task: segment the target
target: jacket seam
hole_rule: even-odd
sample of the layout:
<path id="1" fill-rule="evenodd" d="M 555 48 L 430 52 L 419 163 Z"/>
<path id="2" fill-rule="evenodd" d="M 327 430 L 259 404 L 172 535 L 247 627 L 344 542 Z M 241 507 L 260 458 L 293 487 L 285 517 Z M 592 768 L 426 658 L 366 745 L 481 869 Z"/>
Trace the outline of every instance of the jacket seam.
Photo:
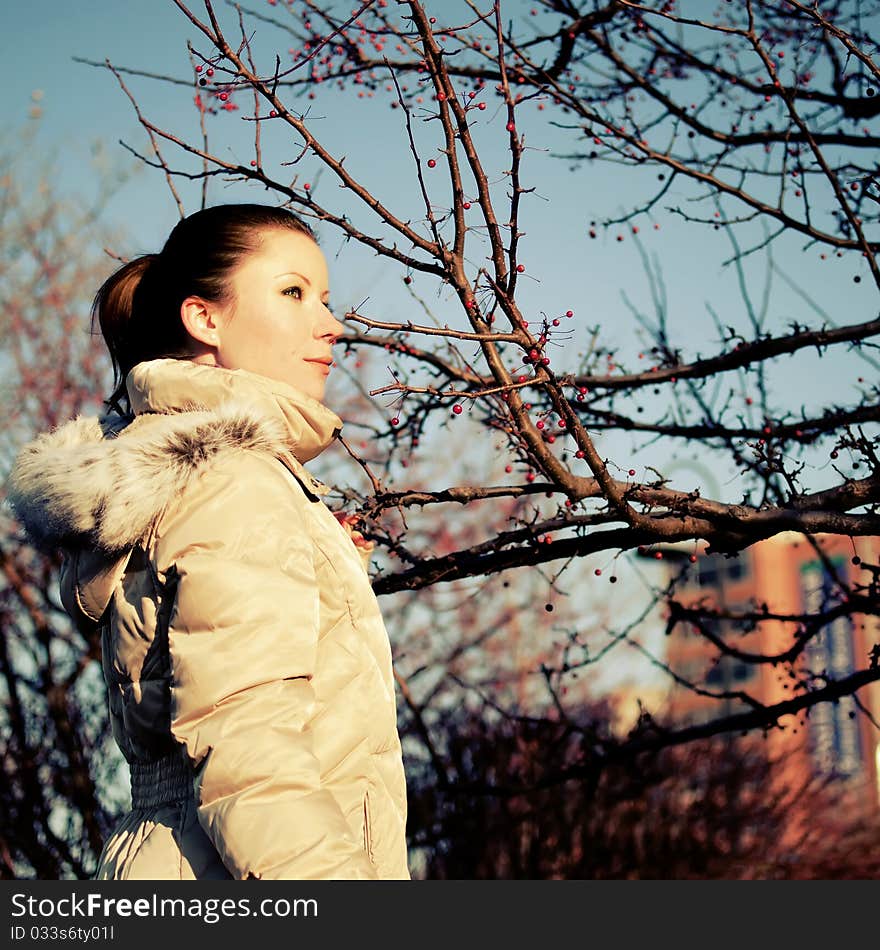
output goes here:
<path id="1" fill-rule="evenodd" d="M 313 492 L 310 487 L 306 484 L 304 477 L 293 467 L 283 455 L 276 455 L 275 457 L 290 474 L 294 477 L 301 487 L 308 500 L 313 503 L 317 503 L 321 501 L 320 496 Z"/>
<path id="2" fill-rule="evenodd" d="M 369 786 L 364 793 L 363 801 L 364 815 L 364 828 L 365 850 L 371 863 L 375 866 L 375 862 L 373 850 L 372 831 L 372 815 L 370 806 L 369 791 Z"/>
<path id="3" fill-rule="evenodd" d="M 355 628 L 359 629 L 352 607 L 348 586 L 343 580 L 343 576 L 338 570 L 333 559 L 323 547 L 319 541 L 314 530 L 309 532 L 312 545 L 320 553 L 336 580 L 343 593 L 343 597 L 349 620 Z M 276 456 L 277 460 L 281 463 L 286 471 L 292 475 L 302 490 L 307 500 L 316 505 L 325 505 L 320 497 L 311 492 L 295 469 L 281 456 Z"/>

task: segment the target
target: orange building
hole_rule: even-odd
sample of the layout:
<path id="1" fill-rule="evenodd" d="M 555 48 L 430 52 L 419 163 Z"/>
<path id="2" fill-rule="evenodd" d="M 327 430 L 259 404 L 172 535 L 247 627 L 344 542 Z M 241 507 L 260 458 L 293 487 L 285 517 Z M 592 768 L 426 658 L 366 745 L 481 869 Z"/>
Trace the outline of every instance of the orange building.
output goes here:
<path id="1" fill-rule="evenodd" d="M 815 545 L 799 532 L 787 532 L 755 544 L 733 558 L 698 551 L 695 564 L 688 560 L 695 551 L 694 542 L 652 546 L 652 551 L 663 550 L 671 575 L 677 576 L 675 599 L 688 606 L 703 605 L 734 616 L 765 611 L 780 618 L 749 623 L 715 617 L 703 622 L 711 632 L 744 653 L 774 655 L 788 650 L 796 640 L 797 622 L 785 618 L 831 609 L 846 588 L 868 583 L 872 576 L 867 566 L 880 564 L 880 537 L 850 538 L 831 535 L 814 535 Z M 880 622 L 877 617 L 855 614 L 832 619 L 809 643 L 794 664 L 755 663 L 723 655 L 715 645 L 688 622 L 678 623 L 667 641 L 666 659 L 670 670 L 702 692 L 676 684 L 669 694 L 666 712 L 675 723 L 698 722 L 749 709 L 748 703 L 739 697 L 717 698 L 719 694 L 742 692 L 765 706 L 796 696 L 796 679 L 812 674 L 818 687 L 824 675 L 836 680 L 870 666 L 869 651 L 880 642 Z M 840 779 L 862 801 L 880 810 L 880 732 L 871 719 L 880 722 L 880 682 L 875 682 L 834 703 L 825 702 L 811 708 L 808 715 L 786 716 L 768 733 L 769 753 L 784 756 L 779 781 L 792 790 L 813 776 Z"/>

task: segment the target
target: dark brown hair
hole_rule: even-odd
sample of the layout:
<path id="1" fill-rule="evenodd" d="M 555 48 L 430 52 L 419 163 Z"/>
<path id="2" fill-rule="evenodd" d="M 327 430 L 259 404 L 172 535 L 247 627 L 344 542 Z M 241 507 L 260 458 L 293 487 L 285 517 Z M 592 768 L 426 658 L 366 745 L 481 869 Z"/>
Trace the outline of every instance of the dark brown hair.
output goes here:
<path id="1" fill-rule="evenodd" d="M 129 411 L 125 377 L 138 362 L 165 357 L 185 358 L 191 354 L 192 341 L 181 319 L 180 306 L 188 296 L 195 295 L 224 306 L 230 299 L 229 276 L 247 255 L 259 247 L 263 231 L 280 228 L 301 232 L 315 240 L 314 232 L 301 218 L 286 209 L 256 204 L 229 204 L 205 208 L 181 219 L 171 232 L 160 254 L 148 254 L 129 261 L 113 273 L 97 291 L 91 310 L 93 332 L 97 321 L 110 354 L 114 372 L 114 389 L 106 404 L 119 412 Z"/>

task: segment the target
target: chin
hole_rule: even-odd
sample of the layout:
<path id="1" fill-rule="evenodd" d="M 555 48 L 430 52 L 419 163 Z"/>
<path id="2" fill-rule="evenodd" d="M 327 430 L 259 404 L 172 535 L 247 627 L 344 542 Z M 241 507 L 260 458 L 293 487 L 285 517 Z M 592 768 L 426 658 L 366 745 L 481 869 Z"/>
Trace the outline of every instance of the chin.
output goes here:
<path id="1" fill-rule="evenodd" d="M 323 402 L 324 395 L 326 386 L 322 385 L 318 386 L 305 384 L 300 384 L 297 388 L 306 395 L 320 402 Z"/>

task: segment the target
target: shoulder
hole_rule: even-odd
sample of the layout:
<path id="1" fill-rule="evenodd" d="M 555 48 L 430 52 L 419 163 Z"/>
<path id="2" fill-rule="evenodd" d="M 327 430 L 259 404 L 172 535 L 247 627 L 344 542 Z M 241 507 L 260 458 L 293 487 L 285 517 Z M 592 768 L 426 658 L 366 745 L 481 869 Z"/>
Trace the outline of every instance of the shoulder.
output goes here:
<path id="1" fill-rule="evenodd" d="M 239 502 L 249 498 L 248 509 L 275 484 L 275 491 L 283 470 L 277 459 L 284 450 L 284 429 L 276 420 L 261 415 L 250 405 L 229 402 L 210 410 L 195 410 L 164 415 L 151 414 L 138 417 L 119 439 L 119 506 L 124 512 L 107 511 L 106 521 L 116 524 L 127 518 L 140 539 L 153 528 L 169 510 L 198 504 L 200 499 L 237 488 L 236 497 Z M 253 490 L 246 493 L 240 489 L 248 486 Z"/>
<path id="2" fill-rule="evenodd" d="M 236 445 L 219 450 L 195 472 L 180 483 L 155 517 L 149 542 L 159 563 L 173 560 L 183 552 L 196 548 L 248 560 L 252 559 L 283 558 L 291 547 L 300 548 L 310 534 L 304 510 L 308 502 L 302 486 L 285 466 L 277 452 L 251 446 Z"/>
<path id="3" fill-rule="evenodd" d="M 305 500 L 301 488 L 276 454 L 247 448 L 219 453 L 193 477 L 187 478 L 169 498 L 159 516 L 162 522 L 182 517 L 194 509 L 224 511 L 226 517 L 245 523 L 258 512 L 267 510 L 298 509 Z"/>

